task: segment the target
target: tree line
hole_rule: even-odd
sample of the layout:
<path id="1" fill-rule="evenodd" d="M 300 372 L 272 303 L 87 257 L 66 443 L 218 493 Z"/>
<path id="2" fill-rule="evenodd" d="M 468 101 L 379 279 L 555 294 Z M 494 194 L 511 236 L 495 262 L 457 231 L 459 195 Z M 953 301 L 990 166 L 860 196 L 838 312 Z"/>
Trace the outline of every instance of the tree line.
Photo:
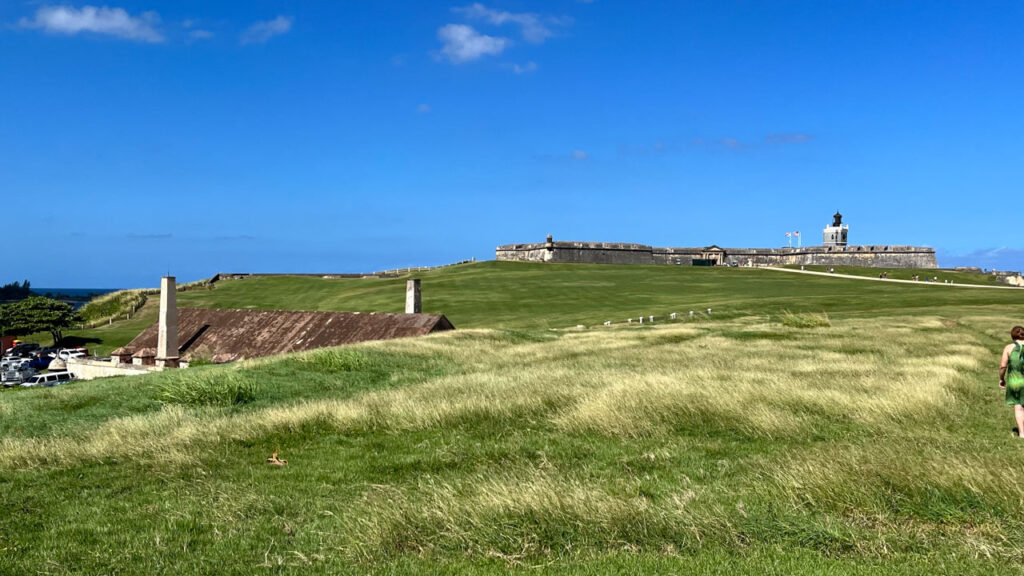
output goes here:
<path id="1" fill-rule="evenodd" d="M 63 339 L 63 332 L 80 319 L 70 304 L 40 296 L 31 296 L 16 302 L 0 305 L 0 335 L 24 336 L 42 332 L 48 332 L 52 335 L 55 345 L 59 345 Z"/>
<path id="2" fill-rule="evenodd" d="M 20 283 L 16 282 L 0 285 L 0 301 L 21 300 L 32 296 L 31 285 L 28 279 Z"/>

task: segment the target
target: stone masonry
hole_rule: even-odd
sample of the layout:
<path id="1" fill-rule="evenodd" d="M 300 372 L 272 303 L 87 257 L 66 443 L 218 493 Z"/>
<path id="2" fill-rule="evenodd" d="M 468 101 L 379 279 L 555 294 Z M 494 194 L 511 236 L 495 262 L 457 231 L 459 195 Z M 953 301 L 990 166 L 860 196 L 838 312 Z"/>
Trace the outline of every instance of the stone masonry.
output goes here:
<path id="1" fill-rule="evenodd" d="M 719 253 L 722 265 L 753 266 L 814 265 L 933 269 L 938 267 L 934 249 L 929 247 L 892 245 L 817 246 L 797 248 L 753 248 L 675 247 L 665 248 L 623 243 L 569 242 L 550 240 L 544 243 L 503 245 L 496 248 L 496 259 L 512 261 L 614 264 L 649 264 L 692 265 L 694 261 Z"/>

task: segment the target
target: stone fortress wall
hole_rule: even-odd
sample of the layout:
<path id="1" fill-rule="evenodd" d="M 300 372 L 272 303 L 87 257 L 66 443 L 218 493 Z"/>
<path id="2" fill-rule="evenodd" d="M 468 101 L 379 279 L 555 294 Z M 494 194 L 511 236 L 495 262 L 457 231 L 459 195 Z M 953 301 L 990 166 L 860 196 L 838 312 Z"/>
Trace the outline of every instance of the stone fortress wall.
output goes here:
<path id="1" fill-rule="evenodd" d="M 496 248 L 496 259 L 514 261 L 612 264 L 647 264 L 692 265 L 696 259 L 722 265 L 755 266 L 811 265 L 933 269 L 938 267 L 934 249 L 929 247 L 890 245 L 817 246 L 797 248 L 721 248 L 716 246 L 702 247 L 653 247 L 639 244 L 623 243 L 549 241 L 544 243 L 503 245 Z"/>
<path id="2" fill-rule="evenodd" d="M 899 245 L 847 245 L 849 226 L 842 224 L 842 214 L 837 211 L 830 226 L 823 228 L 823 246 L 775 248 L 723 248 L 716 246 L 663 248 L 629 243 L 557 242 L 549 235 L 545 243 L 500 245 L 496 250 L 496 259 L 518 261 L 613 264 L 720 265 L 754 267 L 795 265 L 852 266 L 890 268 L 938 269 L 934 248 Z"/>

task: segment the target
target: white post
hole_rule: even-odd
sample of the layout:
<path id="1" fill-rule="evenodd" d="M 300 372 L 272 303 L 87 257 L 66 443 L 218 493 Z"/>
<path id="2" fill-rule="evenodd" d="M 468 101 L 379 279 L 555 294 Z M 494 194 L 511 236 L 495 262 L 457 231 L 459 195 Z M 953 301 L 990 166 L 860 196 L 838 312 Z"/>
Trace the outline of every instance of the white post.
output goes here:
<path id="1" fill-rule="evenodd" d="M 416 314 L 421 313 L 422 309 L 421 294 L 421 287 L 419 279 L 409 279 L 407 283 L 406 306 L 404 311 L 408 314 Z"/>
<path id="2" fill-rule="evenodd" d="M 173 366 L 178 358 L 178 330 L 176 296 L 176 283 L 174 277 L 169 276 L 161 278 L 160 306 L 159 315 L 157 361 L 170 361 Z"/>

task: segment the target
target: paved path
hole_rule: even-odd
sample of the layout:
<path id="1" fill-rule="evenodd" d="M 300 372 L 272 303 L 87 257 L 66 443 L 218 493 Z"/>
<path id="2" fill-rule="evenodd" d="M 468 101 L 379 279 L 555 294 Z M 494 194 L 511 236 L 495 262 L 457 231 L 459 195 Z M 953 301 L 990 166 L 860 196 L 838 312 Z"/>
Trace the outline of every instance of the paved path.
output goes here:
<path id="1" fill-rule="evenodd" d="M 981 285 L 950 283 L 917 281 L 898 279 L 884 279 L 880 278 L 837 273 L 833 273 L 774 267 L 766 267 L 763 269 L 785 272 L 852 279 L 892 283 L 901 283 L 917 285 L 924 285 L 942 287 L 975 288 L 1016 290 L 1020 290 L 1022 287 L 1008 286 L 1001 286 Z"/>

